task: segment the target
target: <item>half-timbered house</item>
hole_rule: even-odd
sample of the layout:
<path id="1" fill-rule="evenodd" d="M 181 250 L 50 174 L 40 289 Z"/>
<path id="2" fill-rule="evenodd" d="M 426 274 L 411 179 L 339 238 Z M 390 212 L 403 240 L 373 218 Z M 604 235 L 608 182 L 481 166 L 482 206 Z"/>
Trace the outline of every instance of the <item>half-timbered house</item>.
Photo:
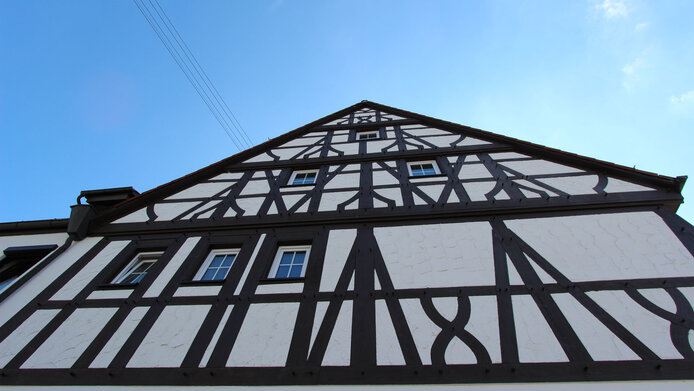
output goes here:
<path id="1" fill-rule="evenodd" d="M 0 224 L 0 285 L 0 385 L 311 385 L 317 388 L 339 385 L 411 384 L 423 389 L 432 384 L 606 381 L 665 381 L 694 379 L 694 230 L 676 214 L 686 177 L 668 178 L 381 105 L 364 101 L 141 195 L 131 188 L 83 191 L 69 219 Z M 694 383 L 667 383 L 690 388 Z"/>

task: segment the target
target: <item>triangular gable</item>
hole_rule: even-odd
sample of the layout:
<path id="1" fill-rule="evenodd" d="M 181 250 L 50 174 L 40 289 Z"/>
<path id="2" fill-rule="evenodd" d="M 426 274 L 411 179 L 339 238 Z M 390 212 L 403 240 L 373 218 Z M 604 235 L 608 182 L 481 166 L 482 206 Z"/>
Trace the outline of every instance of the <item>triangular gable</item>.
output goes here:
<path id="1" fill-rule="evenodd" d="M 625 193 L 654 193 L 649 199 L 656 200 L 670 189 L 668 203 L 675 205 L 682 201 L 679 192 L 682 181 L 607 163 L 526 142 L 369 102 L 362 102 L 338 112 L 127 201 L 100 218 L 101 224 L 111 220 L 118 224 L 211 221 L 230 218 L 246 220 L 257 217 L 285 218 L 291 215 L 318 215 L 362 208 L 386 210 L 399 207 L 429 208 L 435 205 L 476 205 L 498 202 L 494 207 L 524 199 L 538 201 L 574 198 L 590 202 L 590 198 Z M 457 186 L 446 185 L 446 177 L 431 180 L 408 179 L 404 162 L 425 158 L 437 161 L 442 175 L 459 177 L 461 183 Z M 286 186 L 293 169 L 320 168 L 321 187 L 290 188 Z M 365 160 L 369 163 L 376 189 L 360 189 L 359 174 Z M 358 132 L 378 132 L 378 139 L 358 141 Z M 365 190 L 370 191 L 371 201 L 359 198 Z"/>

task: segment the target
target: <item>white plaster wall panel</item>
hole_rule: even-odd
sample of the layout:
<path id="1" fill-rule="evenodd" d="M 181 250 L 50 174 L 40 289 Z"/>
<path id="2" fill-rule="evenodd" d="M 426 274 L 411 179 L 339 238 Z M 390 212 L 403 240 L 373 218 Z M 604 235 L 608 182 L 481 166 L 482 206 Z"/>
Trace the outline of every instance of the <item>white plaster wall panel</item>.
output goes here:
<path id="1" fill-rule="evenodd" d="M 190 219 L 195 215 L 200 212 L 204 210 L 209 208 L 213 208 L 218 205 L 222 201 L 208 201 L 203 204 L 189 213 L 182 217 L 183 220 Z M 208 211 L 199 215 L 198 218 L 208 218 L 216 209 L 212 209 Z"/>
<path id="2" fill-rule="evenodd" d="M 554 217 L 535 219 L 506 220 L 507 226 L 518 235 L 562 273 L 572 281 L 579 281 L 694 276 L 694 259 L 659 216 L 652 212 L 634 212 L 576 216 Z"/>
<path id="3" fill-rule="evenodd" d="M 694 307 L 694 287 L 679 287 L 681 288 L 677 288 L 686 298 L 692 307 Z M 693 347 L 694 349 L 694 344 Z"/>
<path id="4" fill-rule="evenodd" d="M 126 318 L 102 349 L 89 366 L 91 368 L 107 368 L 108 366 L 115 357 L 149 309 L 149 307 L 135 307 L 130 312 Z"/>
<path id="5" fill-rule="evenodd" d="M 449 343 L 444 353 L 444 359 L 447 365 L 464 364 L 474 364 L 478 362 L 474 354 L 468 346 L 463 342 L 457 338 L 453 338 Z"/>
<path id="6" fill-rule="evenodd" d="M 447 320 L 452 321 L 455 317 L 458 311 L 458 302 L 457 297 L 437 297 L 432 299 L 434 306 L 439 313 Z"/>
<path id="7" fill-rule="evenodd" d="M 258 286 L 255 292 L 257 294 L 264 294 L 287 293 L 299 293 L 303 292 L 304 283 L 283 283 L 281 284 L 268 284 L 258 285 Z"/>
<path id="8" fill-rule="evenodd" d="M 181 199 L 202 198 L 206 198 L 211 197 L 223 191 L 231 186 L 231 184 L 224 182 L 214 182 L 210 183 L 203 183 L 197 184 L 173 195 L 164 199 L 168 200 Z"/>
<path id="9" fill-rule="evenodd" d="M 230 354 L 226 364 L 227 367 L 276 367 L 285 365 L 299 306 L 299 303 L 258 303 L 251 304 Z"/>
<path id="10" fill-rule="evenodd" d="M 506 200 L 510 199 L 507 192 L 504 190 L 500 190 L 494 197 L 495 200 Z"/>
<path id="11" fill-rule="evenodd" d="M 453 143 L 461 138 L 460 137 L 459 135 L 451 135 L 447 136 L 427 137 L 424 140 L 438 147 L 450 147 L 452 142 Z"/>
<path id="12" fill-rule="evenodd" d="M 324 188 L 327 189 L 350 188 L 358 188 L 360 185 L 360 173 L 348 173 L 346 174 L 339 174 L 334 177 L 328 182 L 326 184 Z"/>
<path id="13" fill-rule="evenodd" d="M 648 300 L 657 306 L 675 315 L 676 311 L 676 305 L 671 296 L 663 289 L 657 288 L 652 289 L 641 289 L 637 291 Z"/>
<path id="14" fill-rule="evenodd" d="M 575 168 L 547 161 L 543 160 L 528 160 L 524 161 L 511 161 L 500 163 L 511 169 L 519 172 L 524 175 L 534 175 L 553 174 L 570 173 L 583 172 L 583 171 Z"/>
<path id="15" fill-rule="evenodd" d="M 386 171 L 373 171 L 372 176 L 374 185 L 399 185 L 399 180 L 390 173 Z"/>
<path id="16" fill-rule="evenodd" d="M 537 180 L 542 182 L 557 189 L 572 195 L 589 194 L 597 194 L 593 188 L 598 184 L 599 177 L 596 175 L 583 175 L 581 176 L 560 177 L 554 178 L 538 178 Z"/>
<path id="17" fill-rule="evenodd" d="M 529 158 L 529 156 L 527 155 L 522 154 L 514 152 L 500 152 L 498 153 L 490 153 L 489 155 L 493 160 L 510 159 L 516 159 Z"/>
<path id="18" fill-rule="evenodd" d="M 449 156 L 446 158 L 451 165 L 451 166 L 455 164 L 457 162 L 458 158 L 458 156 Z"/>
<path id="19" fill-rule="evenodd" d="M 73 278 L 52 296 L 50 300 L 71 300 L 83 289 L 87 286 L 87 285 L 106 265 L 130 243 L 130 241 L 115 241 L 107 244 L 105 248 L 102 250 L 79 271 L 75 274 Z"/>
<path id="20" fill-rule="evenodd" d="M 508 268 L 509 280 L 510 285 L 524 285 L 522 278 L 521 278 L 509 256 L 508 255 L 506 256 Z"/>
<path id="21" fill-rule="evenodd" d="M 167 264 L 148 289 L 143 296 L 146 297 L 158 297 L 185 260 L 196 245 L 200 241 L 201 237 L 191 237 L 185 240 L 185 241 Z"/>
<path id="22" fill-rule="evenodd" d="M 525 189 L 520 189 L 521 192 L 525 197 L 530 198 L 541 198 L 541 195 Z"/>
<path id="23" fill-rule="evenodd" d="M 250 180 L 239 194 L 239 195 L 243 196 L 252 195 L 260 195 L 258 194 L 267 195 L 270 189 L 268 182 L 264 175 L 263 178 Z"/>
<path id="24" fill-rule="evenodd" d="M 462 184 L 465 190 L 472 201 L 487 201 L 486 194 L 492 191 L 496 185 L 496 181 L 484 181 L 482 182 L 476 182 L 464 183 Z"/>
<path id="25" fill-rule="evenodd" d="M 418 137 L 427 136 L 447 136 L 453 134 L 450 132 L 434 128 L 427 128 L 420 125 L 407 125 L 405 126 L 401 126 L 401 129 L 405 130 L 406 132 Z M 461 136 L 457 135 L 455 136 L 458 138 Z"/>
<path id="26" fill-rule="evenodd" d="M 396 206 L 402 206 L 403 204 L 402 195 L 402 191 L 399 186 L 394 188 L 389 188 L 373 190 L 377 193 L 383 197 L 394 201 Z"/>
<path id="27" fill-rule="evenodd" d="M 7 363 L 29 343 L 43 328 L 49 322 L 61 311 L 57 309 L 52 310 L 40 310 L 36 311 L 25 321 L 18 327 L 6 338 L 0 344 L 0 368 L 4 367 Z"/>
<path id="28" fill-rule="evenodd" d="M 500 363 L 501 359 L 500 340 L 498 322 L 497 301 L 495 296 L 470 296 L 471 312 L 470 318 L 465 328 L 468 331 L 482 343 L 488 352 L 493 363 Z"/>
<path id="29" fill-rule="evenodd" d="M 62 245 L 67 240 L 68 236 L 66 233 L 55 233 L 51 234 L 40 234 L 28 235 L 6 236 L 0 236 L 0 255 L 7 247 L 24 246 L 48 245 L 50 244 Z"/>
<path id="30" fill-rule="evenodd" d="M 335 290 L 339 277 L 344 267 L 345 263 L 354 243 L 357 233 L 357 229 L 345 229 L 341 230 L 330 230 L 324 260 L 322 274 L 320 281 L 320 291 L 324 292 L 328 291 L 330 292 Z"/>
<path id="31" fill-rule="evenodd" d="M 333 211 L 337 210 L 337 206 L 342 203 L 350 199 L 355 194 L 354 190 L 349 192 L 322 193 L 320 204 L 318 208 L 319 212 L 326 211 Z M 345 207 L 346 210 L 358 208 L 357 201 L 355 201 Z"/>
<path id="32" fill-rule="evenodd" d="M 347 135 L 351 132 L 348 130 L 336 130 L 334 131 L 333 132 L 333 136 L 343 135 Z"/>
<path id="33" fill-rule="evenodd" d="M 314 316 L 312 329 L 310 342 L 309 347 L 309 355 L 312 349 L 318 332 L 322 323 L 326 312 L 329 305 L 329 302 L 324 301 L 320 301 L 316 303 L 316 308 Z"/>
<path id="34" fill-rule="evenodd" d="M 270 215 L 274 214 L 278 214 L 278 210 L 276 204 L 277 203 L 273 201 L 268 209 L 267 214 Z"/>
<path id="35" fill-rule="evenodd" d="M 117 308 L 79 308 L 74 311 L 51 335 L 34 353 L 29 359 L 22 364 L 21 368 L 70 368 L 117 310 Z"/>
<path id="36" fill-rule="evenodd" d="M 333 135 L 332 139 L 331 140 L 331 144 L 337 143 L 341 143 L 348 142 L 348 140 L 349 136 L 346 134 L 342 134 L 340 135 Z"/>
<path id="37" fill-rule="evenodd" d="M 270 161 L 273 161 L 274 159 L 273 157 L 264 152 L 254 157 L 248 159 L 243 162 L 247 163 L 264 162 Z"/>
<path id="38" fill-rule="evenodd" d="M 322 363 L 323 366 L 346 366 L 350 365 L 351 353 L 351 338 L 352 320 L 353 304 L 351 300 L 343 301 L 334 327 L 328 343 Z"/>
<path id="39" fill-rule="evenodd" d="M 223 330 L 228 320 L 234 305 L 228 305 L 222 318 L 215 331 L 209 344 L 204 353 L 200 363 L 198 367 L 205 367 L 207 364 Z"/>
<path id="40" fill-rule="evenodd" d="M 321 137 L 302 137 L 291 140 L 280 145 L 281 148 L 290 147 L 305 147 L 313 144 L 320 140 L 324 135 L 319 136 Z M 325 133 L 324 131 L 320 133 Z"/>
<path id="41" fill-rule="evenodd" d="M 146 222 L 149 218 L 146 211 L 146 208 L 142 208 L 125 216 L 114 221 L 113 223 L 133 223 Z"/>
<path id="42" fill-rule="evenodd" d="M 478 179 L 495 180 L 483 163 L 475 163 L 473 164 L 465 164 L 462 166 L 458 176 L 460 180 L 474 179 Z"/>
<path id="43" fill-rule="evenodd" d="M 241 178 L 244 173 L 242 172 L 225 172 L 210 179 L 213 180 L 237 180 Z"/>
<path id="44" fill-rule="evenodd" d="M 244 216 L 251 216 L 256 215 L 264 201 L 266 197 L 251 197 L 249 198 L 236 198 L 235 200 L 237 204 L 240 208 L 244 210 Z M 231 217 L 236 216 L 236 212 L 231 208 L 229 208 L 223 217 Z"/>
<path id="45" fill-rule="evenodd" d="M 558 362 L 569 361 L 547 322 L 539 309 L 530 295 L 513 295 L 512 302 L 518 348 L 519 362 Z"/>
<path id="46" fill-rule="evenodd" d="M 344 152 L 345 155 L 353 155 L 358 154 L 359 150 L 359 143 L 347 143 L 343 144 L 336 144 L 331 146 L 337 150 Z"/>
<path id="47" fill-rule="evenodd" d="M 133 291 L 133 289 L 118 289 L 112 290 L 97 290 L 92 292 L 87 298 L 88 300 L 105 299 L 123 299 L 128 298 Z"/>
<path id="48" fill-rule="evenodd" d="M 464 146 L 479 145 L 483 145 L 492 144 L 489 142 L 478 139 L 470 137 L 466 137 L 464 140 L 457 144 L 457 146 Z"/>
<path id="49" fill-rule="evenodd" d="M 535 262 L 526 254 L 526 257 L 531 266 L 534 270 L 535 271 L 542 283 L 549 284 L 556 283 L 557 281 L 553 278 L 541 267 Z"/>
<path id="50" fill-rule="evenodd" d="M 601 322 L 595 317 L 569 293 L 552 294 L 553 298 L 568 321 L 572 328 L 588 351 L 592 359 L 598 361 L 633 360 L 640 360 L 640 357 L 636 354 Z"/>
<path id="51" fill-rule="evenodd" d="M 431 365 L 431 347 L 436 336 L 440 333 L 441 329 L 430 320 L 422 308 L 419 299 L 402 299 L 400 303 L 421 360 L 424 365 Z"/>
<path id="52" fill-rule="evenodd" d="M 464 161 L 465 163 L 480 162 L 480 161 L 479 157 L 475 154 L 468 154 L 470 155 L 466 155 Z"/>
<path id="53" fill-rule="evenodd" d="M 436 202 L 438 201 L 444 188 L 444 184 L 439 184 L 441 185 L 436 184 L 438 185 L 422 185 L 418 186 L 425 194 L 431 198 Z"/>
<path id="54" fill-rule="evenodd" d="M 388 308 L 384 300 L 375 300 L 376 327 L 376 353 L 377 365 L 405 365 L 405 361 Z"/>
<path id="55" fill-rule="evenodd" d="M 440 181 L 441 183 L 445 183 L 446 179 L 442 177 L 434 177 L 425 176 L 421 177 L 411 177 L 407 180 L 412 183 L 430 182 L 435 181 Z"/>
<path id="56" fill-rule="evenodd" d="M 290 148 L 274 149 L 273 148 L 272 153 L 280 158 L 280 160 L 286 160 L 290 159 L 306 149 L 306 147 L 297 147 L 295 148 Z M 304 152 L 308 154 L 309 151 Z M 300 159 L 303 156 L 299 156 Z"/>
<path id="57" fill-rule="evenodd" d="M 640 191 L 653 191 L 654 189 L 652 188 L 636 184 L 609 177 L 605 191 L 608 193 L 629 192 Z"/>
<path id="58" fill-rule="evenodd" d="M 295 206 L 306 194 L 299 194 L 297 195 L 283 195 L 282 197 L 286 206 L 288 210 Z M 310 203 L 310 199 L 305 200 L 297 209 L 294 213 L 304 213 L 308 211 L 308 207 Z"/>
<path id="59" fill-rule="evenodd" d="M 367 153 L 381 153 L 382 149 L 387 147 L 392 144 L 394 140 L 382 140 L 378 141 L 370 141 L 366 142 L 367 149 Z"/>
<path id="60" fill-rule="evenodd" d="M 73 264 L 99 241 L 103 238 L 99 237 L 87 237 L 81 241 L 74 243 L 59 256 L 49 263 L 38 273 L 30 279 L 19 289 L 0 302 L 0 325 L 4 324 L 22 308 L 32 300 L 44 289 Z"/>
<path id="61" fill-rule="evenodd" d="M 415 205 L 427 205 L 430 204 L 414 192 L 412 196 Z"/>
<path id="62" fill-rule="evenodd" d="M 344 116 L 340 118 L 333 120 L 324 124 L 323 125 L 323 126 L 330 125 L 347 124 L 349 120 L 349 114 L 348 116 Z"/>
<path id="63" fill-rule="evenodd" d="M 157 216 L 156 221 L 166 221 L 171 220 L 192 208 L 196 206 L 201 204 L 203 202 L 179 202 L 175 203 L 159 203 L 154 205 L 154 211 Z"/>
<path id="64" fill-rule="evenodd" d="M 653 351 L 657 355 L 662 359 L 681 359 L 682 357 L 673 345 L 671 340 L 669 331 L 670 327 L 670 322 L 657 316 L 649 311 L 645 309 L 635 302 L 623 291 L 594 291 L 586 293 L 612 316 L 626 328 L 638 339 Z"/>
<path id="65" fill-rule="evenodd" d="M 382 201 L 378 199 L 374 199 L 373 201 L 374 205 L 374 208 L 383 208 L 388 206 L 388 204 L 387 203 Z"/>
<path id="66" fill-rule="evenodd" d="M 266 237 L 266 233 L 262 233 L 260 237 L 243 272 L 242 276 L 236 288 L 235 287 L 234 295 L 239 295 L 245 283 L 250 270 L 256 259 L 260 249 Z"/>
<path id="67" fill-rule="evenodd" d="M 533 183 L 529 181 L 522 179 L 512 181 L 520 185 L 526 186 L 533 189 L 544 192 L 550 196 L 557 196 L 558 194 Z M 526 189 L 520 189 L 526 196 L 531 198 L 538 197 L 542 197 L 536 193 L 529 191 L 524 190 Z"/>
<path id="68" fill-rule="evenodd" d="M 396 289 L 436 287 L 495 285 L 495 277 L 492 263 L 493 257 L 491 231 L 489 224 L 485 222 L 464 223 L 375 228 L 374 232 L 386 264 Z"/>
<path id="69" fill-rule="evenodd" d="M 214 296 L 218 295 L 221 289 L 221 285 L 210 285 L 208 286 L 183 286 L 178 288 L 174 293 L 174 297 L 181 297 L 204 296 Z"/>
<path id="70" fill-rule="evenodd" d="M 126 367 L 179 367 L 185 356 L 209 310 L 212 305 L 168 305 L 162 312 L 128 363 Z"/>

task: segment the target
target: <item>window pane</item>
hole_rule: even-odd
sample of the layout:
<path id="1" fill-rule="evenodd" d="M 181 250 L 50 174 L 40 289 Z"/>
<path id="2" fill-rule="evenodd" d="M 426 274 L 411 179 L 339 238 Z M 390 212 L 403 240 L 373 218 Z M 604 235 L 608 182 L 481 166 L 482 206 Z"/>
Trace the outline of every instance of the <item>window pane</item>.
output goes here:
<path id="1" fill-rule="evenodd" d="M 227 268 L 231 266 L 235 258 L 235 255 L 227 255 L 222 263 L 222 266 Z"/>
<path id="2" fill-rule="evenodd" d="M 277 271 L 275 278 L 285 278 L 288 276 L 290 267 L 288 266 L 280 266 Z"/>
<path id="3" fill-rule="evenodd" d="M 289 275 L 290 278 L 296 278 L 301 277 L 301 273 L 303 266 L 301 265 L 294 265 L 293 267 L 292 265 Z"/>
<path id="4" fill-rule="evenodd" d="M 306 252 L 304 251 L 298 251 L 300 252 L 295 252 L 295 254 L 293 262 L 294 265 L 303 265 Z"/>
<path id="5" fill-rule="evenodd" d="M 202 281 L 212 280 L 214 278 L 216 269 L 208 268 L 208 269 L 201 278 Z"/>
<path id="6" fill-rule="evenodd" d="M 285 252 L 282 256 L 280 263 L 280 265 L 289 265 L 292 263 L 292 259 L 294 255 L 294 252 Z"/>
<path id="7" fill-rule="evenodd" d="M 222 267 L 222 268 L 217 269 L 217 272 L 213 279 L 216 280 L 224 280 L 229 269 L 229 268 Z"/>
<path id="8" fill-rule="evenodd" d="M 219 267 L 222 263 L 225 257 L 224 255 L 216 255 L 211 262 L 210 267 Z"/>

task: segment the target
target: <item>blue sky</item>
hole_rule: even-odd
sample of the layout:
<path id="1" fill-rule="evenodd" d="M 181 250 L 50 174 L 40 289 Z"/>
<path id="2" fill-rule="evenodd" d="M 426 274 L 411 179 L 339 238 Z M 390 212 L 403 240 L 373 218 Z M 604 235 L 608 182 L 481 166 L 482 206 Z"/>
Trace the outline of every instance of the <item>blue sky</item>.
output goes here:
<path id="1" fill-rule="evenodd" d="M 690 154 L 694 125 L 694 22 L 694 1 L 638 1 L 634 0 L 441 2 L 389 1 L 189 1 L 159 0 L 255 144 L 365 99 L 668 176 L 694 175 L 694 164 Z M 0 175 L 5 185 L 0 195 L 0 222 L 66 217 L 80 190 L 129 186 L 143 192 L 238 152 L 131 1 L 7 1 L 0 2 Z M 678 214 L 694 222 L 694 183 L 684 187 L 685 202 Z"/>

